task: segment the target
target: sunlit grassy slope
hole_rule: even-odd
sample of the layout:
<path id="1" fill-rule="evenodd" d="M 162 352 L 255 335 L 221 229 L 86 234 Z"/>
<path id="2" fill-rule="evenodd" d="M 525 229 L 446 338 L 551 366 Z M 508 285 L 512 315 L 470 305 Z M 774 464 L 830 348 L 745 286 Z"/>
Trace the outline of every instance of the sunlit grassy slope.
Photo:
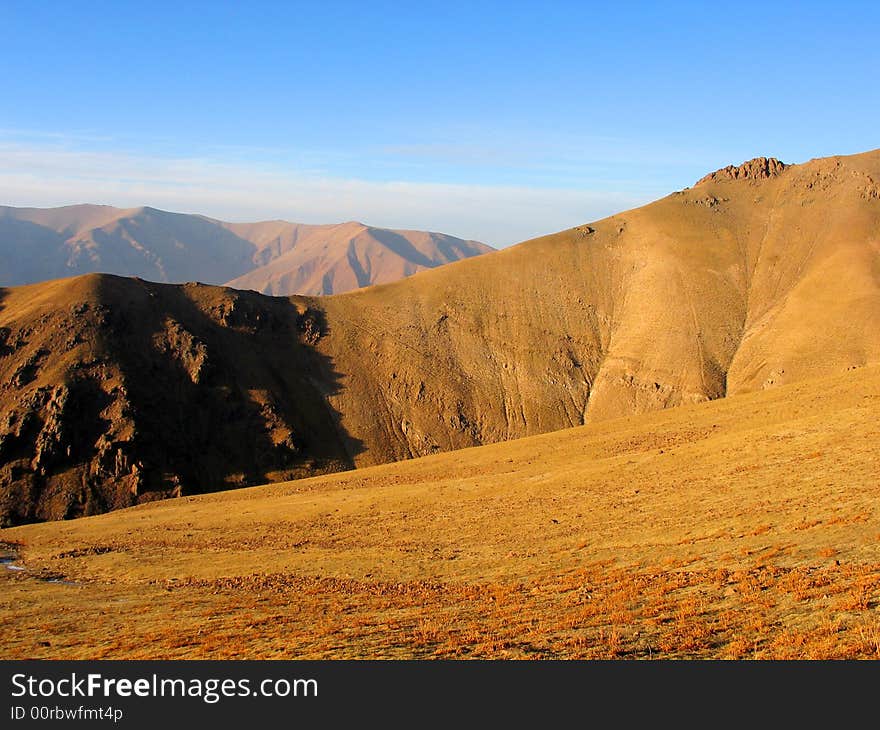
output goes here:
<path id="1" fill-rule="evenodd" d="M 0 531 L 0 540 L 18 545 L 27 572 L 0 571 L 0 656 L 9 657 L 203 658 L 402 657 L 880 657 L 880 367 L 870 365 L 839 375 L 503 443 L 306 480 L 166 501 L 75 521 L 24 526 Z M 78 585 L 51 584 L 37 578 L 61 574 Z"/>

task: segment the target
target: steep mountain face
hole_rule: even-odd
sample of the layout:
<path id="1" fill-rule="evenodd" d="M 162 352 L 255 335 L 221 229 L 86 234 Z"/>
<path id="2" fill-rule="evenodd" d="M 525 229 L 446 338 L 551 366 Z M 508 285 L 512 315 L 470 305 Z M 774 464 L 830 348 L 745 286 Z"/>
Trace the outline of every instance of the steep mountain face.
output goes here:
<path id="1" fill-rule="evenodd" d="M 330 399 L 344 427 L 365 443 L 355 462 L 364 464 L 505 439 L 754 390 L 880 361 L 880 152 L 823 159 L 766 173 L 764 163 L 747 163 L 738 175 L 723 174 L 646 206 L 492 254 L 419 275 L 391 285 L 323 300 L 330 332 L 318 345 L 342 374 L 340 391 Z"/>
<path id="2" fill-rule="evenodd" d="M 377 229 L 355 223 L 321 226 L 311 226 L 278 221 L 244 224 L 226 223 L 202 216 L 171 213 L 151 208 L 119 209 L 106 206 L 83 205 L 52 209 L 0 208 L 0 285 L 17 285 L 91 272 L 111 273 L 163 282 L 200 281 L 217 284 L 231 281 L 231 286 L 275 294 L 331 294 L 377 283 L 387 283 L 419 271 L 492 250 L 483 244 L 434 233 Z"/>
<path id="3" fill-rule="evenodd" d="M 372 464 L 512 438 L 746 392 L 880 362 L 880 151 L 786 166 L 759 159 L 718 173 L 645 207 L 385 285 L 331 297 L 283 299 L 210 287 L 172 287 L 116 278 L 92 277 L 4 291 L 1 303 L 0 412 L 0 485 L 7 522 L 68 516 L 173 493 L 185 493 L 301 473 Z M 139 486 L 113 498 L 136 463 Z M 232 304 L 248 315 L 240 322 L 221 313 Z M 296 450 L 271 450 L 290 433 Z M 117 474 L 113 445 L 126 444 Z"/>

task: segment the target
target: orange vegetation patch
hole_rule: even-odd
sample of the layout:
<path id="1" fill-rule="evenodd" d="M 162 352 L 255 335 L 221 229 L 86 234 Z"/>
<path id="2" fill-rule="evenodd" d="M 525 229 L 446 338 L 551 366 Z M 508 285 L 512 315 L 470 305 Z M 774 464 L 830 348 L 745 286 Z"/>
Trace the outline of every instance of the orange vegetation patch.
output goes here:
<path id="1" fill-rule="evenodd" d="M 144 587 L 142 605 L 127 609 L 136 616 L 125 633 L 91 630 L 74 646 L 51 649 L 56 657 L 135 658 L 177 656 L 212 658 L 350 658 L 354 657 L 598 659 L 627 658 L 834 659 L 880 658 L 880 564 L 789 568 L 761 565 L 739 570 L 692 569 L 685 560 L 672 565 L 620 567 L 604 564 L 528 582 L 449 583 L 436 581 L 384 582 L 272 573 L 209 580 L 195 579 L 160 581 Z M 52 636 L 69 617 L 66 612 L 52 617 L 30 615 L 21 627 L 32 637 L 11 647 L 6 657 L 23 658 L 48 653 Z M 84 626 L 114 608 L 112 599 L 101 609 L 79 607 Z M 87 587 L 57 594 L 62 601 L 80 602 Z M 171 606 L 186 607 L 175 622 L 169 615 Z"/>

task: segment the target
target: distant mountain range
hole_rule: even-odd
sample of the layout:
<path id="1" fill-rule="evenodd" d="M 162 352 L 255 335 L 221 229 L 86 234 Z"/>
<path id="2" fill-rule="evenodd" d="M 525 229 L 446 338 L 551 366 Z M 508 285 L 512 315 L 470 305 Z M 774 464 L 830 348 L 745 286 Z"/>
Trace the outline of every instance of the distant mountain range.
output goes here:
<path id="1" fill-rule="evenodd" d="M 110 273 L 160 282 L 196 281 L 254 290 L 271 295 L 329 295 L 375 284 L 389 283 L 427 269 L 492 251 L 488 245 L 433 232 L 384 230 L 352 221 L 334 225 L 308 225 L 279 221 L 251 223 L 229 223 L 199 215 L 172 213 L 148 207 L 124 209 L 98 205 L 76 205 L 49 209 L 0 207 L 0 286 L 13 286 L 95 272 Z"/>

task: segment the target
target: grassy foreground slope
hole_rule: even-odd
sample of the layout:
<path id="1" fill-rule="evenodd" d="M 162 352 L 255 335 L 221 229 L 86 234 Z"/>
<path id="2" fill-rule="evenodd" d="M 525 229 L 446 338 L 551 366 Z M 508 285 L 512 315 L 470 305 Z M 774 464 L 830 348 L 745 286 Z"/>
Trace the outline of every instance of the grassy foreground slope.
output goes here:
<path id="1" fill-rule="evenodd" d="M 880 658 L 880 367 L 864 367 L 840 375 L 508 442 L 312 479 L 159 502 L 70 522 L 29 525 L 0 531 L 0 540 L 16 545 L 27 571 L 0 571 L 0 656 L 78 658 L 529 657 L 861 657 Z M 39 577 L 64 576 L 77 585 L 46 582 Z"/>

